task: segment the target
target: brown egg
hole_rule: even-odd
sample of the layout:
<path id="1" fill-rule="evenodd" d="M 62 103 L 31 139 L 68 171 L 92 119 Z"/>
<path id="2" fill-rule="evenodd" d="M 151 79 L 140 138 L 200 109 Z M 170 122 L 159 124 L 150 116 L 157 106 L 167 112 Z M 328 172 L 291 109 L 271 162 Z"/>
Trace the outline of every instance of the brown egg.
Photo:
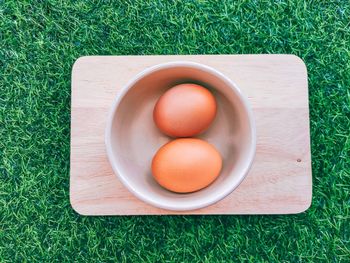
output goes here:
<path id="1" fill-rule="evenodd" d="M 214 119 L 216 114 L 216 102 L 214 97 L 209 90 L 199 85 L 193 84 L 180 84 L 166 91 L 160 98 L 156 104 L 153 113 L 153 118 L 158 128 L 164 133 L 173 137 L 190 137 L 199 134 L 208 128 Z"/>
<path id="2" fill-rule="evenodd" d="M 219 175 L 222 165 L 222 160 L 221 156 L 214 146 L 202 140 L 193 138 L 183 138 L 179 139 L 176 139 L 166 144 L 160 148 L 154 157 L 152 163 L 152 170 L 153 176 L 158 183 L 165 188 L 171 191 L 181 193 L 187 193 L 199 190 L 211 184 Z"/>

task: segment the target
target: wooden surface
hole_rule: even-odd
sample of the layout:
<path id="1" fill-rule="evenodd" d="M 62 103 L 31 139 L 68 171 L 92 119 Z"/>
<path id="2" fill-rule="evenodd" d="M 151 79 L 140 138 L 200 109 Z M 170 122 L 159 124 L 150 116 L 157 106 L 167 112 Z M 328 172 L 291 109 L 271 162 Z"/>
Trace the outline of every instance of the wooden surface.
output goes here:
<path id="1" fill-rule="evenodd" d="M 70 199 L 73 209 L 81 215 L 130 215 L 153 214 L 286 214 L 303 212 L 311 205 L 312 187 L 309 122 L 307 72 L 304 63 L 298 57 L 291 55 L 200 55 L 198 56 L 95 56 L 79 58 L 74 64 L 72 72 L 71 137 L 70 190 Z M 253 109 L 257 127 L 257 150 L 254 163 L 247 177 L 236 190 L 224 199 L 209 207 L 189 212 L 174 212 L 155 208 L 137 199 L 124 187 L 113 172 L 106 155 L 104 143 L 104 133 L 107 117 L 113 100 L 122 87 L 138 73 L 147 67 L 161 63 L 176 60 L 199 62 L 216 68 L 234 81 L 248 98 Z"/>

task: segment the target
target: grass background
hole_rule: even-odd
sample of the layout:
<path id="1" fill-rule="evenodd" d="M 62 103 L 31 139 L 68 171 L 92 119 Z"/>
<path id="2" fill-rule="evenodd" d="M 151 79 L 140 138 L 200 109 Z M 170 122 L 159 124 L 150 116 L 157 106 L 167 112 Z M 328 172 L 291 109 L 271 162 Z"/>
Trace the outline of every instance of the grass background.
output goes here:
<path id="1" fill-rule="evenodd" d="M 214 262 L 218 261 L 285 262 L 349 262 L 350 248 L 350 141 L 349 137 L 350 121 L 350 1 L 233 1 L 127 1 L 113 2 L 107 1 L 32 1 L 0 0 L 0 262 L 76 262 L 80 261 L 101 262 L 115 261 L 126 262 Z M 312 206 L 306 213 L 289 216 L 154 216 L 132 217 L 81 217 L 71 209 L 69 202 L 70 96 L 70 81 L 72 64 L 78 57 L 88 55 L 197 54 L 290 53 L 302 57 L 308 67 L 312 145 L 312 159 L 314 189 Z"/>

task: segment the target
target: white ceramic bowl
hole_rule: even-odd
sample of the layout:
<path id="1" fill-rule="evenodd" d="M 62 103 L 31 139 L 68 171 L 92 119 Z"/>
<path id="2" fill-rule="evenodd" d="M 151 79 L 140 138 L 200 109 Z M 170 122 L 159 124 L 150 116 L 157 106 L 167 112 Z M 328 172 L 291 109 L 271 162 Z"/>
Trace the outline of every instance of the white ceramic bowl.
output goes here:
<path id="1" fill-rule="evenodd" d="M 256 136 L 255 125 L 252 114 L 246 98 L 242 94 L 236 84 L 215 69 L 198 63 L 177 61 L 161 64 L 146 69 L 140 73 L 125 86 L 115 99 L 107 123 L 105 138 L 106 147 L 109 160 L 115 173 L 123 184 L 136 196 L 145 202 L 160 208 L 181 211 L 198 209 L 213 204 L 231 193 L 242 181 L 246 175 L 254 159 L 256 144 Z M 199 191 L 185 194 L 173 193 L 161 187 L 153 178 L 151 172 L 151 161 L 157 150 L 171 139 L 159 131 L 153 121 L 153 108 L 159 97 L 168 89 L 179 83 L 198 83 L 210 89 L 216 98 L 218 107 L 216 117 L 209 129 L 198 137 L 203 139 L 215 146 L 223 157 L 223 168 L 218 178 L 209 186 Z"/>

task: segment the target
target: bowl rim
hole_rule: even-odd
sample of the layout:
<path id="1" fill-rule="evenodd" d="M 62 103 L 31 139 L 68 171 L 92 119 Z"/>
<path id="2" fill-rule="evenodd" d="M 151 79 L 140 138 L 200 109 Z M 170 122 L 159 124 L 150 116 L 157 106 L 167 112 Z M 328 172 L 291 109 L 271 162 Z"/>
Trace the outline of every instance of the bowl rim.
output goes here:
<path id="1" fill-rule="evenodd" d="M 194 210 L 206 207 L 220 201 L 231 193 L 240 185 L 247 175 L 253 163 L 256 151 L 256 129 L 255 120 L 247 98 L 242 93 L 237 84 L 223 74 L 219 71 L 209 66 L 200 63 L 189 61 L 174 61 L 163 63 L 148 67 L 137 74 L 127 83 L 115 97 L 108 115 L 105 131 L 105 145 L 109 162 L 112 167 L 114 173 L 117 177 L 128 190 L 138 198 L 146 203 L 162 209 L 177 211 L 185 211 Z M 121 102 L 130 89 L 139 81 L 146 76 L 159 70 L 173 68 L 176 67 L 187 67 L 201 70 L 219 78 L 232 90 L 242 103 L 245 111 L 248 116 L 249 127 L 252 137 L 248 154 L 247 163 L 242 172 L 239 181 L 234 185 L 228 187 L 214 198 L 208 199 L 202 199 L 194 204 L 183 204 L 173 205 L 165 204 L 164 202 L 150 198 L 146 195 L 142 194 L 129 183 L 127 176 L 123 175 L 119 168 L 117 163 L 113 158 L 114 156 L 111 144 L 113 121 L 117 110 Z"/>

